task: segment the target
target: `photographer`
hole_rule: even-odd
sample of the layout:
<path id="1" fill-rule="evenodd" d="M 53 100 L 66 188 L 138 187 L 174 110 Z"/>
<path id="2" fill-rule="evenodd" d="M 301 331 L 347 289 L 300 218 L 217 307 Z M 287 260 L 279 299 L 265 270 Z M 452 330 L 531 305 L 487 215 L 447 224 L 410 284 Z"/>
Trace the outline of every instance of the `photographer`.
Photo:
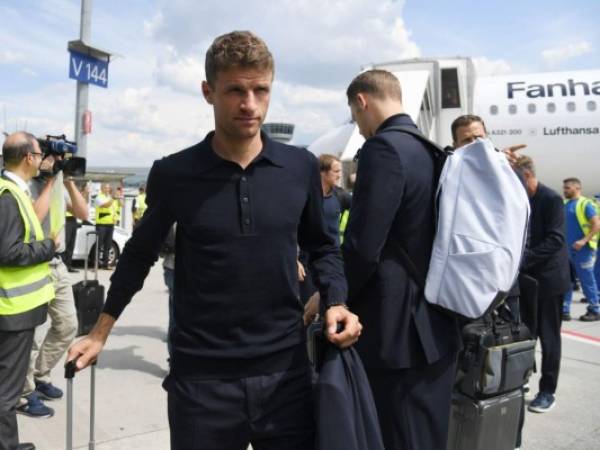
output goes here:
<path id="1" fill-rule="evenodd" d="M 40 167 L 40 175 L 32 180 L 29 186 L 34 204 L 34 210 L 46 235 L 57 235 L 60 242 L 50 263 L 51 277 L 56 294 L 54 300 L 48 304 L 48 313 L 50 320 L 50 328 L 40 327 L 36 328 L 26 381 L 23 388 L 21 403 L 17 411 L 28 416 L 37 418 L 53 416 L 54 411 L 43 403 L 41 399 L 56 400 L 63 396 L 63 392 L 51 383 L 50 372 L 57 364 L 76 335 L 77 327 L 77 318 L 71 283 L 69 279 L 68 270 L 61 257 L 65 249 L 65 211 L 69 211 L 77 219 L 86 220 L 88 215 L 87 203 L 70 176 L 63 177 L 61 169 L 64 165 L 57 162 L 64 160 L 64 155 L 46 153 Z"/>

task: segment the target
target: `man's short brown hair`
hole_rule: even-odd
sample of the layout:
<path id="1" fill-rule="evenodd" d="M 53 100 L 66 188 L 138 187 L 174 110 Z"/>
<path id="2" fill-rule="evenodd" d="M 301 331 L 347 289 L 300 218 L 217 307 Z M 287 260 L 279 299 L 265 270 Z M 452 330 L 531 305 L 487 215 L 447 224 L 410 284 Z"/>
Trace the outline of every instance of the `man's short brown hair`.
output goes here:
<path id="1" fill-rule="evenodd" d="M 530 157 L 526 155 L 522 155 L 520 156 L 519 156 L 516 162 L 516 167 L 530 171 L 533 175 L 534 176 L 536 176 L 536 171 L 534 163 L 531 157 Z"/>
<path id="2" fill-rule="evenodd" d="M 484 122 L 482 118 L 476 115 L 468 115 L 462 115 L 455 119 L 451 125 L 451 129 L 453 141 L 456 142 L 456 132 L 458 128 L 468 126 L 472 123 L 477 122 L 481 123 L 487 136 L 487 130 Z"/>
<path id="3" fill-rule="evenodd" d="M 340 162 L 340 160 L 337 156 L 329 154 L 321 154 L 319 157 L 319 162 L 320 172 L 327 172 L 331 170 L 334 162 Z"/>
<path id="4" fill-rule="evenodd" d="M 259 70 L 265 70 L 274 71 L 274 63 L 273 58 L 265 42 L 250 31 L 235 31 L 216 38 L 206 53 L 205 64 L 205 71 L 207 82 L 213 87 L 217 77 L 217 73 L 234 67 L 253 68 Z"/>
<path id="5" fill-rule="evenodd" d="M 374 69 L 374 70 L 365 71 L 354 78 L 348 87 L 346 92 L 349 104 L 354 102 L 358 93 L 365 93 L 381 99 L 386 98 L 391 98 L 402 102 L 402 93 L 399 80 L 390 72 L 385 70 Z"/>

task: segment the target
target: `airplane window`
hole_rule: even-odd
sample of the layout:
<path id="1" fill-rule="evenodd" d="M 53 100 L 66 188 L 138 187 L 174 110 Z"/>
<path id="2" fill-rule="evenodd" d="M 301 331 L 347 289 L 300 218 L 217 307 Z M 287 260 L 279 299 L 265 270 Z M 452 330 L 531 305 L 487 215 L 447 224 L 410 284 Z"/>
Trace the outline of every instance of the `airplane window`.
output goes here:
<path id="1" fill-rule="evenodd" d="M 497 115 L 498 113 L 498 106 L 496 105 L 491 105 L 490 108 L 490 114 L 493 115 Z"/>
<path id="2" fill-rule="evenodd" d="M 536 112 L 536 105 L 532 103 L 529 103 L 527 109 L 529 114 L 535 114 Z"/>
<path id="3" fill-rule="evenodd" d="M 551 102 L 547 104 L 547 111 L 550 113 L 554 113 L 556 111 L 556 107 L 555 103 Z"/>
<path id="4" fill-rule="evenodd" d="M 461 108 L 457 69 L 455 68 L 451 68 L 449 69 L 442 69 L 441 72 L 442 96 L 442 109 L 451 108 Z"/>
<path id="5" fill-rule="evenodd" d="M 572 112 L 574 112 L 576 110 L 576 106 L 575 102 L 571 102 L 573 101 L 566 103 L 567 111 Z"/>
<path id="6" fill-rule="evenodd" d="M 595 111 L 596 109 L 596 102 L 592 100 L 587 102 L 587 107 L 588 111 Z"/>
<path id="7" fill-rule="evenodd" d="M 517 113 L 517 106 L 515 104 L 511 104 L 510 106 L 509 104 L 508 110 L 509 114 L 513 115 Z"/>

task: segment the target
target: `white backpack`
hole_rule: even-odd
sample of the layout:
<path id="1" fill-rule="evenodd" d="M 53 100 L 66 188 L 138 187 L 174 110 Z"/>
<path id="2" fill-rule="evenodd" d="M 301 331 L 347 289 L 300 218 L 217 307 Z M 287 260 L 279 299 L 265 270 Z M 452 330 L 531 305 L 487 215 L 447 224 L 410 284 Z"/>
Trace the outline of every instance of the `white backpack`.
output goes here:
<path id="1" fill-rule="evenodd" d="M 475 142 L 460 148 L 447 158 L 438 183 L 438 214 L 437 229 L 425 285 L 425 296 L 428 302 L 454 312 L 469 319 L 478 319 L 505 297 L 516 280 L 525 245 L 530 211 L 529 200 L 521 182 L 502 153 L 497 151 L 489 140 L 479 139 Z"/>
<path id="2" fill-rule="evenodd" d="M 528 197 L 523 185 L 511 167 L 503 153 L 496 151 L 490 140 L 482 139 L 449 153 L 412 130 L 399 127 L 392 128 L 410 134 L 427 144 L 437 157 L 438 164 L 442 164 L 436 196 L 437 202 L 437 227 L 428 271 L 424 285 L 425 298 L 429 303 L 467 319 L 480 318 L 504 300 L 517 278 L 526 242 L 530 209 Z M 399 250 L 407 270 L 421 286 L 424 282 L 404 250 Z"/>

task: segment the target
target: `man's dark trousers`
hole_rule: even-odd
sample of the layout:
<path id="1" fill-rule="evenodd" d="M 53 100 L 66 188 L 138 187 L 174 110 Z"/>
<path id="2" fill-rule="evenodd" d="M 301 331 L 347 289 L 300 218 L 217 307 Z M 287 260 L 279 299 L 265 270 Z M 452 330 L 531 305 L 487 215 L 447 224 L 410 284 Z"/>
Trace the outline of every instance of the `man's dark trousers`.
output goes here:
<path id="1" fill-rule="evenodd" d="M 453 353 L 428 366 L 394 370 L 367 370 L 377 410 L 385 448 L 389 450 L 419 449 L 446 450 L 449 423 L 449 413 L 451 406 L 451 393 L 456 373 L 456 354 Z"/>
<path id="2" fill-rule="evenodd" d="M 99 262 L 99 266 L 104 268 L 108 267 L 109 256 L 109 252 L 111 248 L 112 244 L 112 240 L 114 228 L 114 225 L 96 225 L 97 239 L 99 246 L 98 248 L 100 261 Z"/>
<path id="3" fill-rule="evenodd" d="M 11 450 L 16 448 L 19 442 L 18 435 L 18 428 L 16 416 L 16 407 L 22 392 L 27 372 L 32 345 L 34 329 L 19 331 L 0 331 L 0 450 Z"/>
<path id="4" fill-rule="evenodd" d="M 163 385 L 168 392 L 168 409 L 172 450 L 246 450 L 250 442 L 254 450 L 314 450 L 314 429 L 312 387 L 309 368 L 304 366 L 284 372 L 238 379 L 206 379 L 180 377 L 169 375 Z"/>
<path id="5" fill-rule="evenodd" d="M 556 390 L 560 366 L 561 350 L 561 337 L 560 333 L 562 310 L 562 302 L 564 295 L 556 295 L 554 296 L 548 296 L 538 299 L 538 335 L 542 349 L 542 359 L 541 376 L 539 384 L 539 391 L 546 392 L 554 394 Z"/>

